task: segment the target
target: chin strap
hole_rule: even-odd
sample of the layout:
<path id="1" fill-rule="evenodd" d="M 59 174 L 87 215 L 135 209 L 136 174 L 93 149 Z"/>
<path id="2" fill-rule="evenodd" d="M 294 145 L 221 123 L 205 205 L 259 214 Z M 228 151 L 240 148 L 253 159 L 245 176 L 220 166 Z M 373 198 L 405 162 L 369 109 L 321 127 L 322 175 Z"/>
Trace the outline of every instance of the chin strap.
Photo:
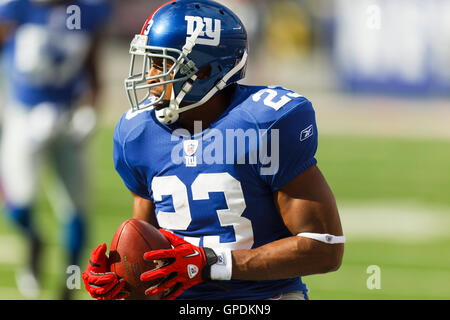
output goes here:
<path id="1" fill-rule="evenodd" d="M 177 121 L 179 117 L 179 111 L 178 113 L 179 105 L 186 94 L 190 92 L 193 83 L 197 78 L 196 74 L 189 79 L 186 82 L 183 86 L 181 92 L 176 98 L 172 89 L 171 96 L 170 106 L 166 108 L 156 111 L 156 115 L 159 121 L 165 124 L 171 124 Z M 199 22 L 196 29 L 190 37 L 186 39 L 186 43 L 182 49 L 183 55 L 174 71 L 174 78 L 179 71 L 183 63 L 187 57 L 192 51 L 195 45 L 196 45 L 196 41 L 202 31 L 204 26 L 203 22 Z M 190 63 L 191 61 L 187 62 Z"/>
<path id="2" fill-rule="evenodd" d="M 196 103 L 180 108 L 180 103 L 184 98 L 192 89 L 194 83 L 197 79 L 196 75 L 192 76 L 189 80 L 186 81 L 176 99 L 172 89 L 172 93 L 171 102 L 169 107 L 156 111 L 157 118 L 163 123 L 167 124 L 171 124 L 177 121 L 180 113 L 193 109 L 205 103 L 209 100 L 219 91 L 223 89 L 227 86 L 227 82 L 238 72 L 246 65 L 248 57 L 247 51 L 245 51 L 242 58 L 240 62 L 223 77 L 201 100 Z"/>

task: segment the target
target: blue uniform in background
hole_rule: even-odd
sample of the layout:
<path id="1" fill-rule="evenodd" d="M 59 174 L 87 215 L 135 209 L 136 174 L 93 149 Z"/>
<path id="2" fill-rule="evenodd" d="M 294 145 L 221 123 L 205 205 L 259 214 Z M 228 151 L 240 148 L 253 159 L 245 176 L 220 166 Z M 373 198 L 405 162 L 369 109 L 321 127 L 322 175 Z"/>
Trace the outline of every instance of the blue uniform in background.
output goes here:
<path id="1" fill-rule="evenodd" d="M 273 193 L 307 169 L 316 164 L 317 132 L 313 107 L 307 99 L 289 90 L 279 87 L 263 87 L 236 85 L 229 107 L 208 129 L 191 134 L 175 125 L 166 126 L 155 119 L 155 110 L 129 111 L 124 114 L 116 127 L 114 135 L 114 156 L 115 166 L 127 187 L 134 193 L 155 203 L 157 220 L 161 228 L 170 230 L 193 244 L 208 247 L 224 247 L 233 250 L 254 248 L 292 235 L 285 226 L 274 204 Z M 300 278 L 269 281 L 223 281 L 228 291 L 206 283 L 197 285 L 184 292 L 178 299 L 258 299 L 269 298 L 284 292 L 307 291 Z"/>
<path id="2" fill-rule="evenodd" d="M 63 241 L 68 257 L 68 265 L 77 265 L 85 240 L 85 214 L 86 208 L 84 155 L 82 143 L 71 126 L 78 100 L 89 87 L 87 59 L 91 51 L 98 32 L 105 24 L 112 8 L 108 0 L 79 0 L 56 3 L 41 3 L 29 0 L 0 1 L 0 22 L 5 22 L 12 26 L 11 33 L 2 45 L 2 71 L 1 76 L 5 87 L 6 99 L 3 114 L 2 133 L 0 151 L 0 179 L 2 186 L 2 197 L 8 217 L 23 231 L 30 245 L 29 261 L 16 277 L 18 286 L 23 295 L 35 299 L 39 293 L 39 268 L 41 241 L 32 217 L 35 198 L 39 189 L 37 184 L 40 161 L 44 153 L 51 158 L 51 165 L 55 172 L 57 195 L 49 201 L 55 206 L 63 226 Z"/>
<path id="3" fill-rule="evenodd" d="M 32 107 L 43 102 L 51 102 L 68 108 L 75 99 L 79 97 L 88 84 L 86 83 L 84 63 L 93 39 L 93 35 L 104 25 L 110 13 L 110 3 L 106 0 L 82 0 L 70 1 L 57 5 L 42 4 L 28 0 L 13 0 L 0 3 L 0 20 L 13 23 L 16 27 L 14 33 L 6 42 L 3 49 L 3 69 L 5 74 L 7 86 L 11 93 L 11 98 L 20 102 L 25 106 Z M 75 16 L 79 13 L 79 18 Z"/>

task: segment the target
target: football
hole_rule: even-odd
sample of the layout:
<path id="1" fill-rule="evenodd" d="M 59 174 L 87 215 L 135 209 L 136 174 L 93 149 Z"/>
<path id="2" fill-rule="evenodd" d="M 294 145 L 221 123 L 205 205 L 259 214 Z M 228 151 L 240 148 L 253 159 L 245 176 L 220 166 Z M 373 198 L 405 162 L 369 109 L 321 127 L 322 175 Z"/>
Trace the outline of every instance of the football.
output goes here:
<path id="1" fill-rule="evenodd" d="M 129 299 L 139 300 L 146 299 L 157 300 L 161 297 L 157 295 L 147 297 L 144 291 L 159 281 L 151 282 L 140 282 L 140 276 L 142 273 L 155 268 L 156 264 L 151 261 L 144 261 L 144 253 L 152 250 L 163 249 L 170 249 L 171 245 L 165 237 L 152 225 L 142 220 L 130 219 L 122 223 L 115 233 L 111 243 L 109 255 L 111 271 L 115 273 L 120 277 L 124 278 L 131 293 Z"/>

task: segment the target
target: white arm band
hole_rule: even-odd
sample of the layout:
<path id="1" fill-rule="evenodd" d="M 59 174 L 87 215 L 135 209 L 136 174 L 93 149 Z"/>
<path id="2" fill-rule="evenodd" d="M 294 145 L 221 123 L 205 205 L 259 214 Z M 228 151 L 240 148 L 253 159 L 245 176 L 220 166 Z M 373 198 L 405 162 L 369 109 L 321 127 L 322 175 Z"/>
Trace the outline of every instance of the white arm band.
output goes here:
<path id="1" fill-rule="evenodd" d="M 232 257 L 230 249 L 218 248 L 213 249 L 217 257 L 217 262 L 210 267 L 210 276 L 211 280 L 231 280 L 232 272 Z"/>
<path id="2" fill-rule="evenodd" d="M 328 234 L 324 234 L 310 233 L 304 232 L 306 233 L 300 233 L 296 235 L 298 236 L 305 237 L 329 244 L 334 244 L 345 243 L 346 241 L 345 236 L 336 236 Z"/>
<path id="3" fill-rule="evenodd" d="M 212 248 L 217 256 L 217 262 L 211 266 L 210 272 L 210 276 L 211 280 L 231 280 L 232 274 L 232 257 L 230 249 L 218 248 Z M 297 236 L 305 237 L 323 242 L 328 244 L 332 244 L 345 243 L 345 236 L 336 236 L 328 234 L 306 233 L 299 233 Z"/>

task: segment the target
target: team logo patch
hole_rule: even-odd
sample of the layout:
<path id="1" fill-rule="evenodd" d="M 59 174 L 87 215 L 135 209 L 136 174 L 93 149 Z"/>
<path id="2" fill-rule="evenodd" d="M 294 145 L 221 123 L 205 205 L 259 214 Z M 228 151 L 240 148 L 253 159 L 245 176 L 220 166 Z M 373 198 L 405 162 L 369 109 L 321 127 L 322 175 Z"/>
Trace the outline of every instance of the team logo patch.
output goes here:
<path id="1" fill-rule="evenodd" d="M 314 135 L 313 125 L 311 125 L 309 126 L 301 132 L 300 137 L 300 141 L 304 141 Z"/>
<path id="2" fill-rule="evenodd" d="M 190 263 L 187 267 L 188 274 L 190 279 L 194 278 L 198 273 L 199 272 L 199 268 L 195 265 L 191 264 Z"/>
<path id="3" fill-rule="evenodd" d="M 187 167 L 196 167 L 197 165 L 197 158 L 193 155 L 195 154 L 197 150 L 199 145 L 199 141 L 197 140 L 186 140 L 184 141 L 183 142 L 183 147 L 185 155 L 185 163 Z"/>
<path id="4" fill-rule="evenodd" d="M 217 46 L 220 44 L 221 34 L 221 20 L 209 18 L 205 17 L 193 16 L 185 16 L 185 20 L 187 21 L 187 35 L 188 37 L 192 36 L 199 26 L 203 25 L 203 29 L 201 30 L 199 36 L 196 41 L 196 44 L 206 45 L 213 46 Z M 212 25 L 214 21 L 214 26 Z"/>

